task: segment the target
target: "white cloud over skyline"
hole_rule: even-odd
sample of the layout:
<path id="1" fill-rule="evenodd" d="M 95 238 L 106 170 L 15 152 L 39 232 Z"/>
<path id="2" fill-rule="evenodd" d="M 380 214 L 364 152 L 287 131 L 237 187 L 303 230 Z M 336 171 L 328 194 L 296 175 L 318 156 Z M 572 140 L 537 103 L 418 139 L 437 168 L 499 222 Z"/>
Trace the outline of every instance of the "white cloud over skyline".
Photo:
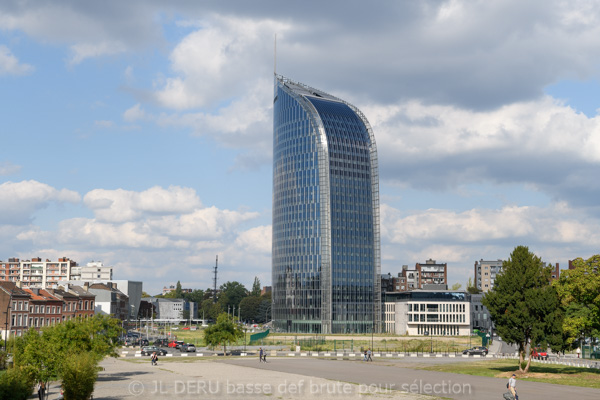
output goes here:
<path id="1" fill-rule="evenodd" d="M 0 8 L 0 78 L 11 95 L 0 99 L 19 110 L 9 117 L 0 132 L 8 140 L 0 154 L 0 240 L 0 258 L 67 256 L 83 263 L 95 258 L 115 266 L 118 276 L 137 280 L 147 270 L 148 287 L 157 290 L 180 279 L 170 274 L 181 269 L 189 286 L 210 287 L 210 267 L 218 253 L 228 275 L 249 285 L 257 274 L 265 285 L 270 282 L 273 38 L 278 35 L 277 72 L 347 100 L 361 109 L 373 126 L 379 154 L 382 200 L 382 273 L 399 272 L 402 266 L 432 258 L 449 264 L 451 282 L 465 283 L 475 260 L 505 258 L 515 246 L 525 244 L 549 263 L 597 254 L 600 238 L 594 231 L 600 217 L 600 116 L 579 111 L 569 99 L 580 95 L 575 89 L 563 98 L 547 92 L 554 84 L 568 80 L 597 82 L 600 53 L 600 6 L 592 2 L 504 1 L 473 2 L 460 0 L 368 4 L 357 1 L 281 5 L 271 0 L 251 5 L 244 1 L 191 3 L 177 0 L 166 6 L 157 1 L 106 2 L 105 6 L 65 0 L 57 2 L 2 2 Z M 57 76 L 61 95 L 46 101 L 44 94 L 53 92 L 49 77 Z M 589 98 L 590 109 L 600 109 L 600 102 Z M 25 156 L 5 149 L 26 149 Z"/>

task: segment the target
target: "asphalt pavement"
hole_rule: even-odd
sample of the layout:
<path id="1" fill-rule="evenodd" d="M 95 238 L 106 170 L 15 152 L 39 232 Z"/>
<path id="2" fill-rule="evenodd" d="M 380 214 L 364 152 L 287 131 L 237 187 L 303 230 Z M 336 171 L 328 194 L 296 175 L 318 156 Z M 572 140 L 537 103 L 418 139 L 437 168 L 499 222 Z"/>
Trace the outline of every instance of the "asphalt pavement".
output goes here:
<path id="1" fill-rule="evenodd" d="M 219 362 L 265 370 L 284 372 L 345 382 L 386 390 L 394 390 L 414 394 L 422 394 L 452 399 L 485 400 L 495 400 L 502 399 L 502 394 L 507 391 L 506 387 L 507 379 L 483 377 L 459 374 L 412 369 L 410 363 L 439 362 L 439 359 L 401 360 L 377 360 L 373 362 L 366 362 L 359 360 L 350 360 L 270 358 L 269 363 L 260 363 L 255 359 L 246 359 L 238 358 L 229 360 L 219 359 Z M 580 400 L 600 400 L 600 389 L 594 389 L 535 382 L 518 381 L 517 388 L 520 400 L 538 399 L 553 400 L 575 399 Z M 453 362 L 468 362 L 457 357 Z"/>

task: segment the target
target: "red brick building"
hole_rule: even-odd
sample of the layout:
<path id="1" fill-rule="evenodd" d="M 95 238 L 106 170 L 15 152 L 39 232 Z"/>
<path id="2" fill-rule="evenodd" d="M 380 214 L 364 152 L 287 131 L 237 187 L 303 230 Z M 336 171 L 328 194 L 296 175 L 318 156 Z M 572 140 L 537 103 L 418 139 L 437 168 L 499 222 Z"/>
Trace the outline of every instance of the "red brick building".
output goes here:
<path id="1" fill-rule="evenodd" d="M 30 295 L 13 282 L 2 281 L 0 284 L 0 310 L 3 318 L 0 318 L 0 324 L 2 327 L 2 337 L 5 339 L 8 335 L 17 336 L 22 336 L 24 332 L 29 329 L 29 311 Z"/>
<path id="2" fill-rule="evenodd" d="M 43 289 L 33 288 L 35 289 L 24 289 L 31 297 L 29 308 L 29 326 L 40 330 L 40 328 L 47 326 L 51 326 L 56 324 L 62 322 L 62 312 L 63 304 L 62 300 Z"/>

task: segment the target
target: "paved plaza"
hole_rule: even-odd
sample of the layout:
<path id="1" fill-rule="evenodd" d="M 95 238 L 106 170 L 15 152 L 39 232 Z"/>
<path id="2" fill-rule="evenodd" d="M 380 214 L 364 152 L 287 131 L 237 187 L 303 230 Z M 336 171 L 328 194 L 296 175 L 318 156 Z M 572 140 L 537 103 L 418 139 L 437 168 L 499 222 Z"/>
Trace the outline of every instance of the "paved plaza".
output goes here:
<path id="1" fill-rule="evenodd" d="M 505 388 L 506 380 L 501 378 L 489 378 L 413 369 L 425 363 L 450 362 L 451 360 L 420 359 L 400 360 L 377 360 L 369 363 L 358 360 L 346 360 L 273 357 L 266 363 L 259 363 L 257 358 L 242 357 L 198 359 L 194 357 L 189 359 L 179 358 L 161 359 L 158 366 L 151 366 L 149 360 L 137 358 L 106 359 L 101 364 L 104 369 L 99 375 L 94 394 L 94 400 L 141 399 L 305 399 L 385 399 L 420 400 L 441 398 L 462 399 L 501 399 Z M 554 400 L 569 398 L 583 400 L 600 399 L 600 390 L 531 382 L 519 381 L 518 386 L 521 400 L 537 399 Z M 52 388 L 49 399 L 53 400 L 57 398 L 56 388 Z"/>

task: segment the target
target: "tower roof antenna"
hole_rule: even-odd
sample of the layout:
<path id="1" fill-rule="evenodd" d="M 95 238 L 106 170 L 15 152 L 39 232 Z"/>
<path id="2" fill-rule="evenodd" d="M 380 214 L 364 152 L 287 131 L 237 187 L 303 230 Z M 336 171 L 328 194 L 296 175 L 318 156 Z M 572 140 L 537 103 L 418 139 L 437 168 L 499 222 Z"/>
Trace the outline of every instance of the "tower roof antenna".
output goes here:
<path id="1" fill-rule="evenodd" d="M 274 75 L 276 75 L 276 56 L 277 48 L 276 43 L 277 39 L 277 35 L 275 32 L 274 45 Z"/>

